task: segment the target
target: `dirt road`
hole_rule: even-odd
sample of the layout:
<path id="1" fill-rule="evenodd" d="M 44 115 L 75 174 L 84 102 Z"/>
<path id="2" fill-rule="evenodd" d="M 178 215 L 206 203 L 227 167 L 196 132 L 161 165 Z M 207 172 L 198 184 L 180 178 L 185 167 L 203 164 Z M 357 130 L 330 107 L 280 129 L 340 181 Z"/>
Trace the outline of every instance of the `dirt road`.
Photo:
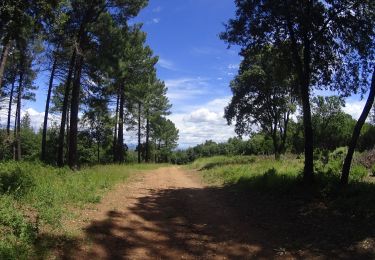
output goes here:
<path id="1" fill-rule="evenodd" d="M 247 209 L 243 210 L 230 199 L 226 190 L 204 186 L 194 173 L 190 173 L 177 167 L 168 167 L 138 175 L 135 180 L 119 186 L 111 192 L 93 209 L 84 211 L 76 223 L 83 232 L 84 236 L 80 244 L 63 252 L 61 257 L 65 259 L 262 259 L 279 258 L 288 259 L 313 257 L 317 259 L 341 256 L 338 252 L 331 252 L 323 257 L 319 252 L 308 250 L 301 250 L 297 247 L 293 250 L 286 250 L 282 245 L 293 239 L 293 218 L 288 225 L 279 224 L 278 220 L 287 223 L 286 219 L 277 215 L 278 209 L 273 207 L 272 211 L 258 213 L 263 208 L 267 208 L 267 201 L 261 202 L 255 210 Z M 290 234 L 291 238 L 284 236 L 283 230 L 288 229 L 285 234 Z M 304 230 L 295 230 L 295 233 L 302 232 L 302 238 Z M 264 216 L 268 216 L 271 222 Z"/>

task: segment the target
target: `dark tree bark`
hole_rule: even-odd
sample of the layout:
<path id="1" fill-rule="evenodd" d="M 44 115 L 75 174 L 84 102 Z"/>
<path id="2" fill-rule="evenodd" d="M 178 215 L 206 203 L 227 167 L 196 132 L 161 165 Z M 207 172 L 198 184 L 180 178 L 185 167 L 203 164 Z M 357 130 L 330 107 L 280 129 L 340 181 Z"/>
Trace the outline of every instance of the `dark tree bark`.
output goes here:
<path id="1" fill-rule="evenodd" d="M 119 105 L 119 101 L 120 97 L 117 93 L 116 105 L 115 120 L 114 134 L 113 141 L 113 161 L 116 162 L 117 160 L 116 154 L 117 148 L 117 141 L 118 123 Z"/>
<path id="2" fill-rule="evenodd" d="M 14 139 L 12 147 L 13 149 L 13 160 L 16 160 L 16 150 L 17 152 L 16 145 L 16 140 L 15 142 L 17 135 L 17 127 L 18 111 L 16 107 L 16 113 L 14 122 L 14 126 L 13 131 Z"/>
<path id="3" fill-rule="evenodd" d="M 15 76 L 12 82 L 11 90 L 9 100 L 8 110 L 7 121 L 7 134 L 9 137 L 10 133 L 11 116 L 11 115 L 13 99 L 15 83 L 16 78 Z"/>
<path id="4" fill-rule="evenodd" d="M 150 148 L 149 143 L 150 127 L 149 116 L 147 112 L 146 119 L 146 148 L 145 146 L 146 152 L 146 163 L 149 163 L 150 157 Z"/>
<path id="5" fill-rule="evenodd" d="M 18 161 L 22 159 L 21 146 L 21 138 L 20 134 L 21 130 L 21 104 L 23 88 L 24 69 L 25 67 L 24 61 L 25 57 L 21 53 L 20 65 L 20 69 L 19 84 L 17 98 L 17 112 L 16 123 L 17 121 L 16 130 L 16 155 L 15 159 Z"/>
<path id="6" fill-rule="evenodd" d="M 140 165 L 141 161 L 141 148 L 142 150 L 141 145 L 141 104 L 142 103 L 138 102 L 138 162 Z"/>
<path id="7" fill-rule="evenodd" d="M 64 149 L 65 129 L 67 117 L 67 113 L 69 101 L 71 85 L 72 78 L 75 65 L 76 55 L 76 50 L 74 50 L 70 61 L 68 74 L 67 79 L 65 86 L 64 96 L 62 110 L 62 114 L 60 128 L 59 135 L 58 152 L 57 163 L 60 168 L 64 165 Z"/>
<path id="8" fill-rule="evenodd" d="M 9 52 L 9 51 L 11 47 L 11 40 L 10 42 L 9 38 L 6 38 L 3 43 L 3 48 L 0 59 L 0 89 L 2 88 L 2 84 L 5 67 Z"/>
<path id="9" fill-rule="evenodd" d="M 51 72 L 49 81 L 49 85 L 47 94 L 47 98 L 46 102 L 44 119 L 43 126 L 41 153 L 41 160 L 44 161 L 45 161 L 46 157 L 46 150 L 47 132 L 47 128 L 49 111 L 50 101 L 54 78 L 57 65 L 57 57 L 54 57 L 54 59 Z"/>
<path id="10" fill-rule="evenodd" d="M 348 184 L 349 179 L 349 175 L 353 156 L 361 130 L 363 126 L 364 125 L 369 113 L 371 110 L 374 103 L 375 97 L 375 68 L 374 68 L 370 90 L 369 95 L 364 108 L 359 119 L 358 120 L 355 126 L 348 149 L 348 152 L 343 165 L 341 179 L 341 185 L 344 186 Z"/>
<path id="11" fill-rule="evenodd" d="M 121 164 L 122 163 L 124 163 L 124 136 L 123 138 L 124 132 L 124 106 L 125 98 L 124 87 L 121 87 L 120 92 L 119 112 L 118 132 L 117 143 L 117 150 L 116 154 L 117 162 Z"/>
<path id="12" fill-rule="evenodd" d="M 99 165 L 100 163 L 100 142 L 98 139 L 97 144 L 97 161 Z"/>
<path id="13" fill-rule="evenodd" d="M 287 17 L 287 24 L 291 39 L 292 50 L 294 65 L 295 65 L 299 82 L 301 99 L 302 103 L 304 131 L 304 150 L 305 156 L 304 171 L 303 180 L 305 184 L 310 185 L 314 181 L 313 162 L 313 134 L 311 114 L 310 99 L 310 76 L 311 56 L 310 43 L 306 34 L 304 38 L 303 62 L 299 54 L 299 50 L 295 36 L 294 30 L 291 22 L 290 17 Z"/>
<path id="14" fill-rule="evenodd" d="M 72 91 L 71 105 L 70 112 L 70 123 L 69 140 L 69 144 L 68 163 L 70 168 L 74 170 L 78 168 L 77 140 L 78 130 L 78 116 L 79 110 L 80 92 L 81 88 L 80 83 L 83 64 L 83 56 L 79 55 L 77 61 L 75 69 L 74 81 Z"/>

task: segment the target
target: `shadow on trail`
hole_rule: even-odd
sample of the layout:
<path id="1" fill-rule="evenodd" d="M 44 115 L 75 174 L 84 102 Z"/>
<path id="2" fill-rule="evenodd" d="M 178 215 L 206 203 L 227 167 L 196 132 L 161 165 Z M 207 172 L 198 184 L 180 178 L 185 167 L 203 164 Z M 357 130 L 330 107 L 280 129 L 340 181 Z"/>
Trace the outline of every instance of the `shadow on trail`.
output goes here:
<path id="1" fill-rule="evenodd" d="M 306 201 L 302 199 L 288 199 L 259 192 L 234 192 L 234 187 L 228 186 L 222 188 L 184 189 L 170 189 L 159 191 L 151 191 L 151 195 L 140 198 L 136 204 L 129 211 L 136 216 L 136 220 L 129 219 L 125 225 L 122 220 L 127 219 L 129 215 L 115 211 L 109 211 L 104 221 L 94 222 L 85 230 L 94 247 L 100 247 L 102 255 L 97 255 L 94 251 L 89 254 L 90 258 L 103 258 L 104 253 L 106 259 L 120 259 L 140 251 L 149 258 L 163 258 L 174 259 L 183 257 L 194 258 L 244 258 L 305 257 L 321 256 L 325 258 L 374 259 L 374 249 L 375 225 L 373 220 L 358 219 L 354 216 L 342 215 L 335 210 L 328 208 L 320 202 Z"/>

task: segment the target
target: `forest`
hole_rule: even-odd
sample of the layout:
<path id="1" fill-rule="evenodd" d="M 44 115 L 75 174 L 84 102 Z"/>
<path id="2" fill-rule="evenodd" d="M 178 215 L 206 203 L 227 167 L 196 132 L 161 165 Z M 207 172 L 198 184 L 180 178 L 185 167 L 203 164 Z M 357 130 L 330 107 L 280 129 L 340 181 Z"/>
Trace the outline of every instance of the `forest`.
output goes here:
<path id="1" fill-rule="evenodd" d="M 142 25 L 129 22 L 146 5 L 146 1 L 98 1 L 90 3 L 83 1 L 6 1 L 1 7 L 1 50 L 0 73 L 2 122 L 1 137 L 1 160 L 39 160 L 51 165 L 62 166 L 67 165 L 74 170 L 81 165 L 131 161 L 168 161 L 168 157 L 177 144 L 178 131 L 172 122 L 164 117 L 169 114 L 171 105 L 166 95 L 167 89 L 163 81 L 157 79 L 155 66 L 158 60 L 149 46 L 145 45 L 146 35 L 142 30 Z M 22 111 L 23 102 L 35 101 L 35 91 L 38 87 L 47 89 L 43 125 L 38 129 L 32 129 L 29 115 Z M 125 131 L 133 131 L 137 137 L 133 142 L 137 152 L 133 155 L 124 141 Z M 48 76 L 48 85 L 36 85 L 36 79 L 42 75 Z"/>
<path id="2" fill-rule="evenodd" d="M 226 141 L 218 141 L 219 132 L 210 134 L 213 139 L 186 147 L 179 145 L 179 137 L 192 129 L 178 129 L 171 115 L 175 105 L 170 99 L 165 77 L 157 69 L 162 60 L 152 49 L 143 23 L 134 22 L 144 9 L 153 14 L 162 12 L 161 6 L 148 10 L 149 0 L 31 0 L 3 0 L 0 8 L 0 259 L 294 259 L 374 259 L 375 255 L 375 14 L 375 2 L 370 0 L 284 0 L 231 0 L 235 11 L 216 34 L 219 41 L 239 56 L 240 61 L 227 86 L 231 93 L 221 118 L 236 134 Z M 36 128 L 25 104 L 44 102 L 44 122 Z M 355 108 L 358 119 L 349 113 L 352 100 L 361 100 L 362 109 Z M 204 130 L 197 122 L 197 140 Z M 42 102 L 37 92 L 45 89 Z M 187 89 L 194 93 L 194 88 L 188 84 Z M 156 25 L 160 18 L 152 18 Z"/>

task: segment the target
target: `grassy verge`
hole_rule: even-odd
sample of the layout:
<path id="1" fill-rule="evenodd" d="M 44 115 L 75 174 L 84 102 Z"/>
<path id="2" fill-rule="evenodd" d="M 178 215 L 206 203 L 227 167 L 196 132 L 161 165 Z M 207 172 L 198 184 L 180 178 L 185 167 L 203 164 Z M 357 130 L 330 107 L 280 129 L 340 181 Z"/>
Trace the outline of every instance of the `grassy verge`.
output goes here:
<path id="1" fill-rule="evenodd" d="M 368 219 L 373 219 L 375 216 L 375 183 L 363 174 L 363 171 L 357 171 L 360 166 L 354 165 L 351 172 L 351 181 L 348 187 L 342 191 L 339 186 L 339 171 L 341 167 L 334 167 L 331 165 L 341 164 L 334 161 L 323 168 L 319 167 L 313 187 L 306 187 L 301 184 L 301 175 L 303 168 L 303 159 L 287 158 L 277 161 L 270 157 L 243 157 L 239 156 L 237 157 L 219 157 L 203 158 L 199 159 L 187 167 L 198 170 L 205 181 L 209 184 L 216 185 L 220 185 L 235 191 L 256 192 L 261 193 L 280 198 L 282 197 L 289 200 L 298 199 L 316 200 L 323 201 L 329 206 L 352 215 L 364 216 Z"/>
<path id="2" fill-rule="evenodd" d="M 121 166 L 117 165 L 97 166 L 84 169 L 78 172 L 73 172 L 66 168 L 59 169 L 36 163 L 29 163 L 25 162 L 17 163 L 0 163 L 0 235 L 0 259 L 25 259 L 30 257 L 34 252 L 34 243 L 37 237 L 39 230 L 43 228 L 58 229 L 61 227 L 61 218 L 69 216 L 67 209 L 75 206 L 79 207 L 89 203 L 96 203 L 100 202 L 101 196 L 116 184 L 127 180 L 131 174 L 141 171 L 155 169 L 159 165 L 131 165 Z"/>

